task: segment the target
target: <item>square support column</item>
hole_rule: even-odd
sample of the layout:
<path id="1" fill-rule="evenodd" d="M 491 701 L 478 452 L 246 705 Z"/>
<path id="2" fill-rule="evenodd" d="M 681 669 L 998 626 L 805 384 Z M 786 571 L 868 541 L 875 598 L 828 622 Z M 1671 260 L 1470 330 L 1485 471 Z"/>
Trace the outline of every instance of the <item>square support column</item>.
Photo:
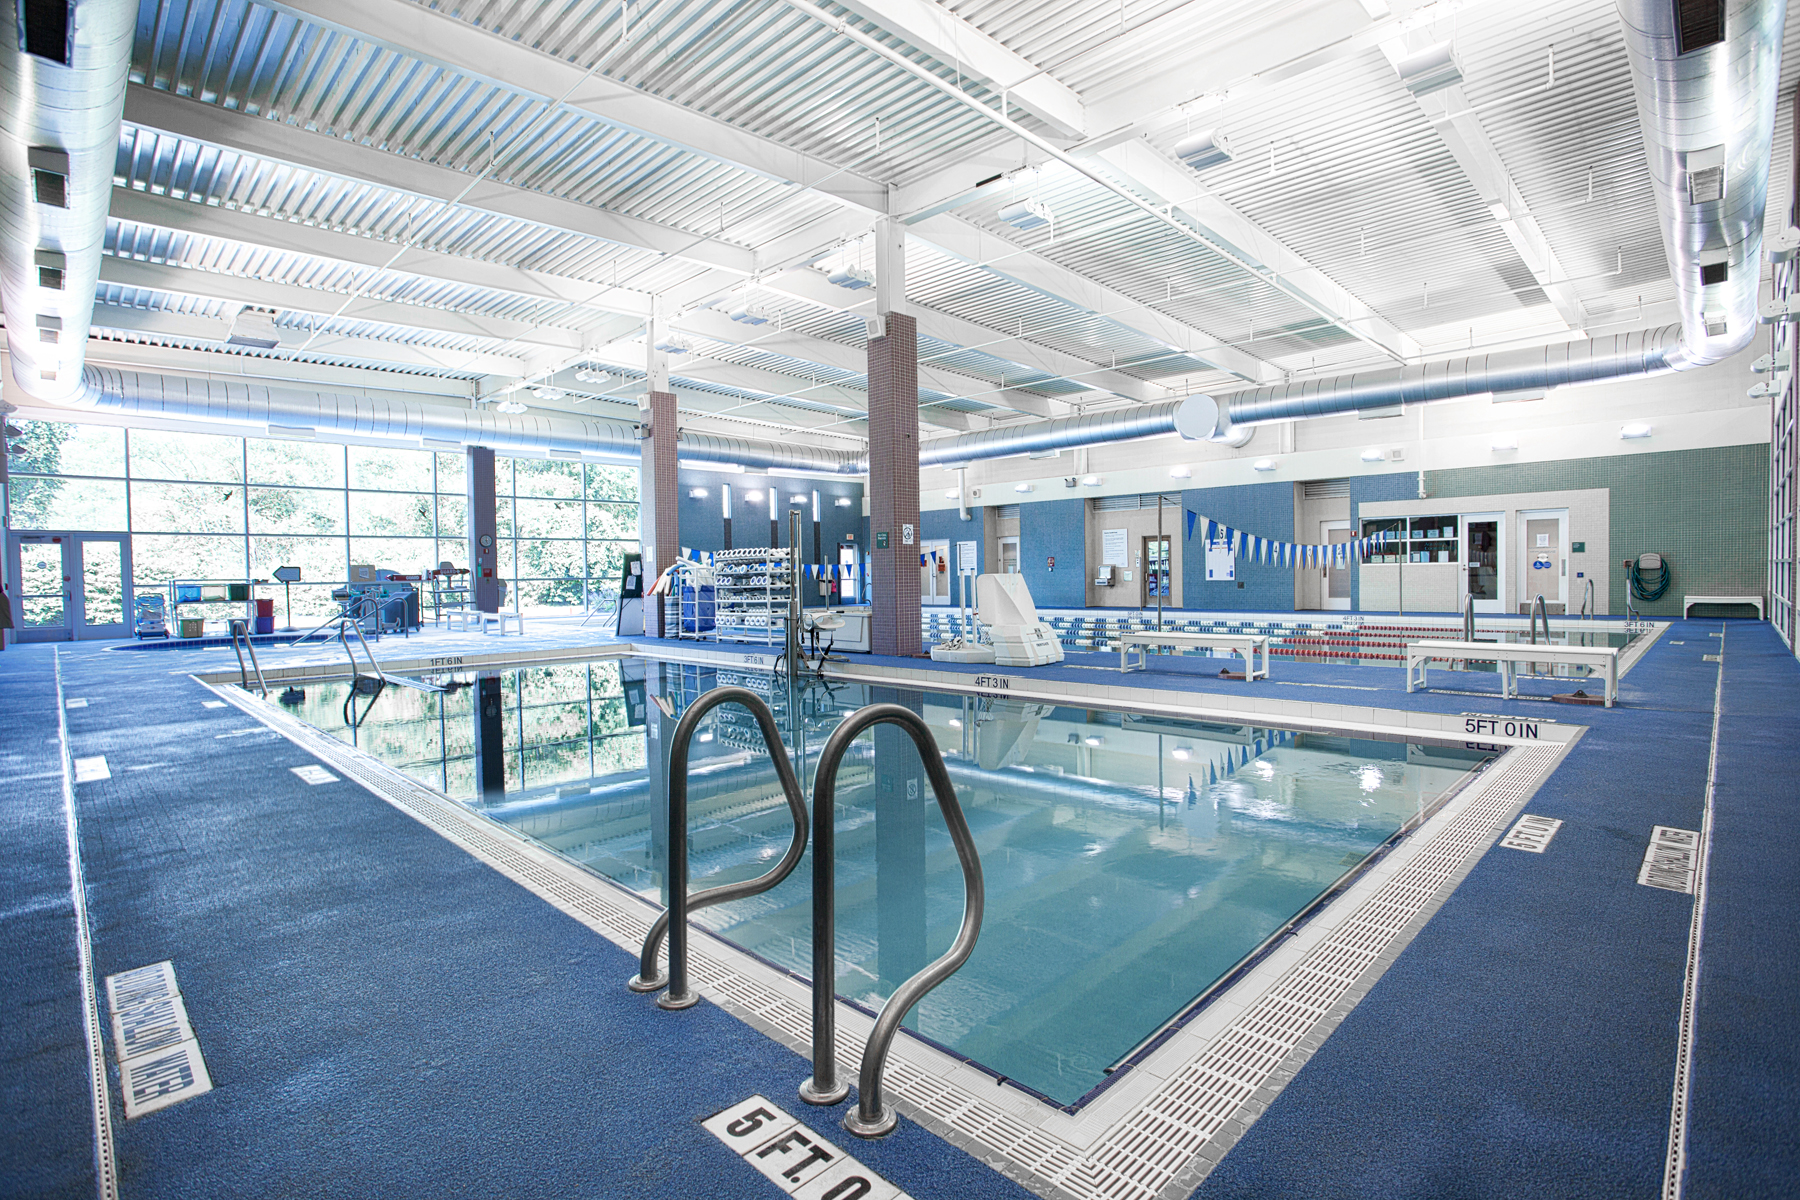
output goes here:
<path id="1" fill-rule="evenodd" d="M 470 578 L 470 600 L 477 609 L 491 613 L 499 610 L 499 583 L 497 535 L 496 468 L 494 451 L 488 447 L 470 446 L 466 448 L 466 485 Z"/>
<path id="2" fill-rule="evenodd" d="M 921 651 L 919 447 L 917 334 L 915 318 L 901 313 L 887 313 L 885 335 L 868 342 L 869 494 L 871 543 L 871 647 L 874 653 L 907 656 Z"/>
<path id="3" fill-rule="evenodd" d="M 667 391 L 650 391 L 639 414 L 643 422 L 640 446 L 640 541 L 647 585 L 679 557 L 680 547 L 676 445 L 678 435 L 675 394 Z M 663 597 L 645 596 L 644 631 L 649 636 L 667 636 L 671 631 L 665 631 Z"/>

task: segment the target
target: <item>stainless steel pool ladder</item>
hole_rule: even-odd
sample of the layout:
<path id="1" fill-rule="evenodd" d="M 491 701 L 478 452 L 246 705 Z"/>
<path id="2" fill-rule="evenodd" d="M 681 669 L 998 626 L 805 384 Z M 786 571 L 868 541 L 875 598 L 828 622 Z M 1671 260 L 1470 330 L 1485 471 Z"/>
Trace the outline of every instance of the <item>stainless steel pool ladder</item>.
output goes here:
<path id="1" fill-rule="evenodd" d="M 251 669 L 255 672 L 258 689 L 266 699 L 267 688 L 255 655 L 254 647 L 250 640 L 247 621 L 243 619 L 231 619 L 228 624 L 234 651 L 239 661 L 241 685 L 245 691 L 249 690 L 249 677 L 245 670 L 244 649 L 248 649 Z M 243 649 L 239 648 L 241 636 Z"/>
<path id="2" fill-rule="evenodd" d="M 641 951 L 639 973 L 626 984 L 636 993 L 663 990 L 655 1002 L 664 1009 L 679 1010 L 693 1006 L 699 998 L 688 985 L 688 915 L 697 908 L 757 895 L 781 883 L 799 863 L 807 843 L 807 816 L 803 791 L 790 762 L 771 708 L 759 695 L 741 687 L 719 687 L 703 694 L 683 713 L 670 742 L 668 774 L 668 852 L 666 877 L 670 899 L 669 906 L 650 928 Z M 780 782 L 795 826 L 788 850 L 772 869 L 755 878 L 688 894 L 688 756 L 690 742 L 700 723 L 712 709 L 733 701 L 747 709 L 756 720 Z M 659 975 L 656 961 L 665 934 L 668 941 L 668 971 Z"/>
<path id="3" fill-rule="evenodd" d="M 1538 644 L 1537 630 L 1540 617 L 1542 618 L 1544 641 L 1548 645 L 1551 641 L 1547 613 L 1547 607 L 1544 595 L 1540 593 L 1535 598 L 1530 613 L 1530 644 L 1534 645 Z M 1532 662 L 1529 668 L 1534 675 L 1538 672 L 1539 664 Z"/>
<path id="4" fill-rule="evenodd" d="M 1467 642 L 1475 641 L 1475 620 L 1474 597 L 1470 595 L 1465 597 L 1465 602 L 1463 618 L 1463 640 Z"/>
<path id="5" fill-rule="evenodd" d="M 1581 612 L 1581 618 L 1586 619 L 1592 619 L 1596 614 L 1597 606 L 1596 602 L 1595 581 L 1590 578 L 1585 580 Z"/>
<path id="6" fill-rule="evenodd" d="M 883 1103 L 882 1077 L 891 1043 L 907 1013 L 929 992 L 967 962 L 979 935 L 984 909 L 984 884 L 978 852 L 943 759 L 925 721 L 911 709 L 895 704 L 870 704 L 847 717 L 829 736 L 819 756 L 813 798 L 813 894 L 812 1075 L 799 1088 L 800 1099 L 815 1105 L 837 1104 L 847 1096 L 847 1086 L 837 1080 L 835 1054 L 835 894 L 834 826 L 836 777 L 842 759 L 857 735 L 880 723 L 899 725 L 914 741 L 955 846 L 964 879 L 965 899 L 961 926 L 950 950 L 901 984 L 881 1009 L 865 1046 L 858 1083 L 859 1093 L 857 1110 L 846 1114 L 842 1124 L 850 1133 L 867 1138 L 884 1136 L 898 1126 L 895 1111 Z"/>

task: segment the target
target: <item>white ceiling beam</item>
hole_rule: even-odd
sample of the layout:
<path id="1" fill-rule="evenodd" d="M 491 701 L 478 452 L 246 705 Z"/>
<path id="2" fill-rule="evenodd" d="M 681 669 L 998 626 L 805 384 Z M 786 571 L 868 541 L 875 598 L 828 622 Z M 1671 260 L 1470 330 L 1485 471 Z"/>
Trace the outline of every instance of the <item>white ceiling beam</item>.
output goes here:
<path id="1" fill-rule="evenodd" d="M 339 293 L 164 264 L 134 261 L 108 256 L 101 260 L 100 282 L 194 297 L 331 317 L 348 298 Z M 479 337 L 518 345 L 521 359 L 527 352 L 543 350 L 568 354 L 582 350 L 583 338 L 577 332 L 506 319 L 367 298 L 351 300 L 339 319 L 368 321 L 461 337 Z"/>
<path id="2" fill-rule="evenodd" d="M 143 371 L 201 374 L 271 386 L 313 386 L 328 390 L 350 389 L 394 392 L 398 400 L 411 396 L 440 396 L 468 403 L 474 389 L 470 380 L 415 374 L 398 375 L 390 368 L 314 363 L 288 359 L 274 359 L 228 350 L 199 350 L 96 338 L 90 339 L 84 361 L 91 365 Z M 122 311 L 99 306 L 95 312 Z"/>
<path id="3" fill-rule="evenodd" d="M 1166 315 L 1099 282 L 1004 241 L 954 217 L 944 214 L 911 224 L 908 233 L 941 252 L 1047 296 L 1102 317 L 1165 346 L 1253 384 L 1280 383 L 1282 375 L 1273 366 L 1245 352 L 1218 342 L 1206 333 Z M 989 265 L 985 259 L 989 251 L 1002 253 L 1005 261 Z"/>
<path id="4" fill-rule="evenodd" d="M 919 334 L 965 348 L 979 351 L 1014 364 L 1143 403 L 1169 398 L 1171 389 L 1096 364 L 1088 360 L 924 306 L 909 298 L 907 310 L 917 321 Z M 802 267 L 763 279 L 759 286 L 824 308 L 873 314 L 874 301 L 862 291 L 852 291 L 832 285 L 821 272 Z"/>
<path id="5" fill-rule="evenodd" d="M 289 253 L 380 269 L 393 257 L 395 246 L 388 242 L 236 209 L 115 188 L 110 203 L 110 214 L 119 220 Z M 489 288 L 521 296 L 641 318 L 649 313 L 649 294 L 529 269 L 411 248 L 387 270 L 468 286 Z"/>
<path id="6" fill-rule="evenodd" d="M 994 90 L 1005 92 L 1009 107 L 1021 108 L 1050 127 L 1061 138 L 1080 138 L 1086 135 L 1087 125 L 1083 103 L 1076 93 L 1036 65 L 933 0 L 837 0 L 842 6 L 877 28 L 886 31 L 947 65 L 954 65 L 962 78 L 985 82 Z"/>
<path id="7" fill-rule="evenodd" d="M 1477 114 L 1472 110 L 1460 82 L 1412 98 L 1431 121 L 1434 129 L 1568 329 L 1580 330 L 1587 322 L 1579 294 L 1558 259 Z M 1405 41 L 1397 39 L 1382 43 L 1382 51 L 1393 66 L 1406 56 Z"/>
<path id="8" fill-rule="evenodd" d="M 410 194 L 444 206 L 461 195 L 460 206 L 596 239 L 628 249 L 645 251 L 745 276 L 756 270 L 755 254 L 744 247 L 490 179 L 476 180 L 471 174 L 276 120 L 260 118 L 134 83 L 127 88 L 124 124 L 200 142 L 245 156 Z"/>
<path id="9" fill-rule="evenodd" d="M 552 103 L 560 98 L 564 107 L 759 176 L 811 191 L 872 214 L 887 212 L 887 186 L 695 110 L 523 45 L 411 0 L 270 0 L 268 6 L 310 23 L 327 26 L 417 61 L 426 62 Z"/>
<path id="10" fill-rule="evenodd" d="M 1163 154 L 1139 137 L 1102 151 L 1098 158 L 1124 183 L 1162 205 L 1172 205 L 1207 237 L 1258 269 L 1261 280 L 1323 316 L 1327 320 L 1399 361 L 1409 361 L 1421 354 L 1418 343 L 1284 243 L 1224 201 L 1206 191 L 1195 174 Z"/>
<path id="11" fill-rule="evenodd" d="M 478 375 L 519 372 L 521 361 L 491 354 L 476 354 L 338 335 L 322 335 L 305 348 L 305 353 L 322 357 L 358 359 L 369 363 Z M 96 328 L 127 331 L 191 342 L 212 342 L 224 345 L 230 330 L 230 324 L 201 316 L 100 304 L 95 306 L 93 323 Z M 269 354 L 298 353 L 306 337 L 298 331 L 284 331 L 284 342 Z"/>

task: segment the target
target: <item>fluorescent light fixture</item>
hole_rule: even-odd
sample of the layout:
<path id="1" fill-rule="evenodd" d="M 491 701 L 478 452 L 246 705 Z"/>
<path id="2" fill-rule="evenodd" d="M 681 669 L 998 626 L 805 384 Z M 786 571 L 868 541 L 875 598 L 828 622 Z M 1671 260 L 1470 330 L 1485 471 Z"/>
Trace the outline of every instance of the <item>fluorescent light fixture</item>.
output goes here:
<path id="1" fill-rule="evenodd" d="M 1192 476 L 1191 468 L 1184 464 L 1172 467 L 1169 473 L 1171 478 L 1186 479 Z"/>
<path id="2" fill-rule="evenodd" d="M 845 496 L 840 496 L 834 501 L 835 507 L 850 507 L 853 502 L 851 497 Z"/>
<path id="3" fill-rule="evenodd" d="M 1462 83 L 1463 75 L 1452 49 L 1452 44 L 1446 41 L 1418 50 L 1394 62 L 1394 68 L 1407 90 L 1417 97 Z"/>
<path id="4" fill-rule="evenodd" d="M 687 494 L 689 498 L 698 499 L 705 499 L 709 494 L 708 489 L 701 487 L 696 487 L 689 490 Z"/>
<path id="5" fill-rule="evenodd" d="M 691 346 L 685 339 L 666 335 L 657 339 L 653 346 L 656 350 L 672 354 L 685 354 L 690 352 Z"/>
<path id="6" fill-rule="evenodd" d="M 1511 435 L 1496 435 L 1491 443 L 1491 451 L 1498 452 L 1516 451 L 1518 447 L 1517 438 Z"/>
<path id="7" fill-rule="evenodd" d="M 870 275 L 854 266 L 847 265 L 829 273 L 827 277 L 829 282 L 849 290 L 858 290 L 874 286 L 874 280 Z"/>
<path id="8" fill-rule="evenodd" d="M 1082 478 L 1081 482 L 1084 486 L 1093 487 L 1101 486 L 1103 482 L 1102 477 L 1090 474 Z"/>
<path id="9" fill-rule="evenodd" d="M 577 382 L 590 383 L 605 383 L 611 381 L 611 375 L 607 371 L 589 368 L 580 368 L 575 371 L 574 378 Z"/>
<path id="10" fill-rule="evenodd" d="M 759 308 L 745 307 L 733 310 L 729 313 L 730 319 L 735 322 L 753 325 L 767 324 L 768 320 L 765 310 Z"/>
<path id="11" fill-rule="evenodd" d="M 538 399 L 544 401 L 556 401 L 564 398 L 566 394 L 562 390 L 548 386 L 543 386 L 532 389 L 532 394 Z"/>
<path id="12" fill-rule="evenodd" d="M 1018 493 L 1029 493 L 1034 490 L 1034 486 L 1029 483 L 1020 483 L 1015 485 L 1014 491 Z"/>
<path id="13" fill-rule="evenodd" d="M 1233 160 L 1234 156 L 1229 140 L 1223 132 L 1216 129 L 1208 129 L 1191 134 L 1175 145 L 1173 151 L 1175 156 L 1192 170 L 1199 171 Z"/>
<path id="14" fill-rule="evenodd" d="M 1652 433 L 1652 426 L 1644 423 L 1632 423 L 1621 427 L 1620 438 L 1625 440 L 1648 438 Z"/>
<path id="15" fill-rule="evenodd" d="M 1384 449 L 1377 447 L 1370 447 L 1362 451 L 1360 457 L 1362 462 L 1373 463 L 1385 461 L 1386 456 Z"/>
<path id="16" fill-rule="evenodd" d="M 1269 472 L 1274 471 L 1277 467 L 1276 460 L 1265 458 L 1256 461 L 1253 465 L 1254 470 L 1260 472 Z"/>
<path id="17" fill-rule="evenodd" d="M 226 339 L 227 344 L 266 349 L 272 349 L 279 345 L 279 336 L 274 324 L 274 312 L 252 307 L 239 309 Z"/>
<path id="18" fill-rule="evenodd" d="M 1022 231 L 1027 231 L 1045 227 L 1051 224 L 1055 218 L 1049 207 L 1036 199 L 1028 199 L 1001 207 L 996 214 L 999 219 Z"/>

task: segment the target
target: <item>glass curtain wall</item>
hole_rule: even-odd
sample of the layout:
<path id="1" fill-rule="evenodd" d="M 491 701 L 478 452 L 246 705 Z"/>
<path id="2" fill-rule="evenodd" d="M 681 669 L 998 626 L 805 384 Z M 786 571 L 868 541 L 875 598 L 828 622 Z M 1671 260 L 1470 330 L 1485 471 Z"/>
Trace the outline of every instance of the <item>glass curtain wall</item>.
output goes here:
<path id="1" fill-rule="evenodd" d="M 160 588 L 177 579 L 223 582 L 270 578 L 278 565 L 300 566 L 303 580 L 291 588 L 294 618 L 323 617 L 337 609 L 329 593 L 346 585 L 353 562 L 412 575 L 446 562 L 468 566 L 466 491 L 463 454 L 15 420 L 24 436 L 9 440 L 11 527 L 22 530 L 130 533 L 136 589 Z M 579 611 L 588 590 L 609 591 L 616 587 L 625 554 L 637 548 L 637 468 L 555 459 L 496 458 L 499 570 L 525 611 Z M 242 605 L 220 605 L 210 619 L 241 615 Z M 284 591 L 274 584 L 258 593 L 275 599 L 282 614 Z"/>

